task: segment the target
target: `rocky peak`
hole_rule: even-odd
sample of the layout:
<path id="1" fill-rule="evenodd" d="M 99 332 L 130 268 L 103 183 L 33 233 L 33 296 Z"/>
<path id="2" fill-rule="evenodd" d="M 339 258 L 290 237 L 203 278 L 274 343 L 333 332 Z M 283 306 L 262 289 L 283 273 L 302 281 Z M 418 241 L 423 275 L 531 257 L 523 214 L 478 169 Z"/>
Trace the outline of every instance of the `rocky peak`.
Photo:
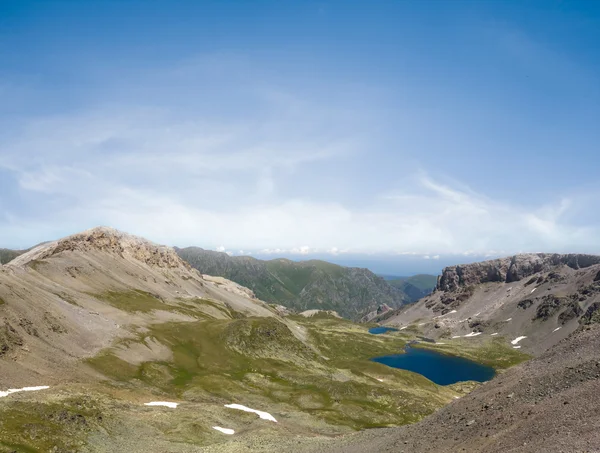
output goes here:
<path id="1" fill-rule="evenodd" d="M 584 268 L 600 263 L 600 256 L 596 255 L 574 254 L 549 254 L 539 253 L 537 254 L 521 254 L 510 257 L 463 265 L 449 266 L 444 269 L 442 275 L 438 277 L 437 290 L 444 291 L 453 291 L 463 287 L 489 282 L 514 282 L 540 272 L 546 272 L 558 266 L 565 265 L 574 269 Z"/>
<path id="2" fill-rule="evenodd" d="M 125 233 L 110 227 L 97 227 L 53 242 L 43 244 L 22 255 L 10 263 L 15 266 L 23 266 L 35 260 L 45 259 L 63 252 L 72 252 L 77 251 L 82 252 L 97 251 L 115 254 L 121 257 L 128 257 L 152 266 L 164 268 L 190 267 L 176 253 L 172 248 L 155 244 L 145 239 Z"/>

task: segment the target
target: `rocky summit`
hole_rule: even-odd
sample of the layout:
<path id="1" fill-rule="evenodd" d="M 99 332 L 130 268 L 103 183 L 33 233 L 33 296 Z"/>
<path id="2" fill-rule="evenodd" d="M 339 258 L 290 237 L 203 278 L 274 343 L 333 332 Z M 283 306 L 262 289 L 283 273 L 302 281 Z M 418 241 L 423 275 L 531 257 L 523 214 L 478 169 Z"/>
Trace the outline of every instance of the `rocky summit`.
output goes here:
<path id="1" fill-rule="evenodd" d="M 509 283 L 519 281 L 524 278 L 562 266 L 566 266 L 574 270 L 583 269 L 600 264 L 600 256 L 580 254 L 549 254 L 539 253 L 537 254 L 522 254 L 504 258 L 465 265 L 458 265 L 445 268 L 438 280 L 436 289 L 440 291 L 453 291 L 463 287 L 491 282 Z"/>

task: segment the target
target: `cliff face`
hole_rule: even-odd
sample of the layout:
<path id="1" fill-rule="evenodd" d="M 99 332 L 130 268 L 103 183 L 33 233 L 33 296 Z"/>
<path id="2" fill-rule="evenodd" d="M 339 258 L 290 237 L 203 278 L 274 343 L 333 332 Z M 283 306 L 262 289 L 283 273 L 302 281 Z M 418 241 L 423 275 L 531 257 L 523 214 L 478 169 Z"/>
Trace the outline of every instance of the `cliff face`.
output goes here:
<path id="1" fill-rule="evenodd" d="M 495 282 L 508 283 L 518 281 L 537 273 L 548 271 L 557 266 L 564 265 L 576 270 L 585 268 L 600 263 L 600 256 L 580 254 L 523 254 L 505 258 L 464 265 L 451 266 L 444 269 L 442 275 L 438 277 L 437 291 L 454 291 L 461 288 L 488 282 Z"/>

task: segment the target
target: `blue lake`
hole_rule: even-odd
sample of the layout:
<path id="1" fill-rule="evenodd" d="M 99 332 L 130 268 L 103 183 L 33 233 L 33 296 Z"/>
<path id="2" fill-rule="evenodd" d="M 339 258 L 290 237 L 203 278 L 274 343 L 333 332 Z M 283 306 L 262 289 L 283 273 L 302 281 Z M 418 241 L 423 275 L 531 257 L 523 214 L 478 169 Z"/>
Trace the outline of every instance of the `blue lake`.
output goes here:
<path id="1" fill-rule="evenodd" d="M 494 377 L 496 371 L 492 368 L 460 357 L 441 354 L 430 350 L 417 348 L 407 347 L 405 354 L 392 355 L 374 358 L 371 360 L 395 368 L 407 370 L 420 374 L 439 385 L 447 385 L 463 381 L 473 381 L 484 382 L 489 380 Z"/>
<path id="2" fill-rule="evenodd" d="M 381 334 L 385 333 L 389 331 L 398 331 L 398 329 L 394 328 L 379 326 L 377 327 L 376 327 L 369 329 L 369 333 L 374 334 Z"/>

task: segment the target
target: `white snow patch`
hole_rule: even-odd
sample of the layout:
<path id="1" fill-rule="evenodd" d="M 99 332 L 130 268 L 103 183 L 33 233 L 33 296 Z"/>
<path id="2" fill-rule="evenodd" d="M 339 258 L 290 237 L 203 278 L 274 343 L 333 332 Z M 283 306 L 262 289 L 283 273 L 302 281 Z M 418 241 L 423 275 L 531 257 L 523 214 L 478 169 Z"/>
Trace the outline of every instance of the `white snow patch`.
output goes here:
<path id="1" fill-rule="evenodd" d="M 158 401 L 154 402 L 144 403 L 144 405 L 149 406 L 163 406 L 171 408 L 177 408 L 177 407 L 179 403 L 171 402 Z"/>
<path id="2" fill-rule="evenodd" d="M 491 336 L 495 336 L 499 334 L 496 332 L 497 333 L 492 333 Z"/>
<path id="3" fill-rule="evenodd" d="M 453 310 L 445 314 L 437 316 L 431 319 L 437 319 L 454 313 L 458 313 L 457 312 L 456 310 Z"/>
<path id="4" fill-rule="evenodd" d="M 441 342 L 443 343 L 441 343 L 439 342 L 434 344 L 439 345 L 445 345 L 446 343 Z"/>
<path id="5" fill-rule="evenodd" d="M 421 323 L 417 325 L 419 326 L 419 327 L 424 325 L 427 323 Z"/>
<path id="6" fill-rule="evenodd" d="M 533 288 L 530 293 L 530 294 L 536 291 L 537 288 Z"/>
<path id="7" fill-rule="evenodd" d="M 457 336 L 453 336 L 450 338 L 454 339 L 462 337 L 459 335 Z"/>
<path id="8" fill-rule="evenodd" d="M 513 346 L 513 349 L 519 349 L 522 347 L 520 346 Z"/>
<path id="9" fill-rule="evenodd" d="M 512 317 L 507 319 L 506 318 L 505 322 L 510 322 L 512 319 Z"/>
<path id="10" fill-rule="evenodd" d="M 470 337 L 474 337 L 482 334 L 482 332 L 472 332 L 464 336 L 466 338 Z"/>
<path id="11" fill-rule="evenodd" d="M 217 426 L 213 426 L 212 428 L 223 433 L 228 435 L 232 435 L 236 433 L 235 432 L 233 429 L 224 428 Z"/>
<path id="12" fill-rule="evenodd" d="M 509 291 L 513 290 L 512 289 L 512 287 L 510 287 L 506 290 Z"/>
<path id="13" fill-rule="evenodd" d="M 399 329 L 399 330 L 403 330 L 407 328 L 409 326 L 404 326 L 400 328 Z"/>
<path id="14" fill-rule="evenodd" d="M 230 405 L 225 405 L 225 407 L 233 409 L 242 410 L 242 411 L 255 413 L 262 419 L 269 420 L 274 422 L 277 423 L 277 420 L 270 414 L 269 413 L 253 409 L 247 407 L 239 404 L 228 404 Z"/>
<path id="15" fill-rule="evenodd" d="M 37 391 L 47 389 L 50 387 L 48 386 L 37 386 L 33 387 L 26 387 L 18 389 L 9 389 L 6 391 L 0 391 L 0 397 L 5 397 L 13 393 L 32 391 Z"/>
<path id="16" fill-rule="evenodd" d="M 383 379 L 375 378 L 380 382 L 384 382 L 384 380 Z"/>
<path id="17" fill-rule="evenodd" d="M 526 336 L 520 336 L 511 341 L 511 344 L 516 345 L 518 343 L 522 340 L 528 337 Z"/>
<path id="18" fill-rule="evenodd" d="M 457 396 L 454 396 L 454 399 L 458 399 L 461 397 Z"/>
<path id="19" fill-rule="evenodd" d="M 479 312 L 475 314 L 474 313 L 473 317 L 479 316 L 481 313 L 482 312 Z"/>
<path id="20" fill-rule="evenodd" d="M 561 329 L 561 327 L 557 327 L 557 328 L 552 331 L 555 332 Z"/>

